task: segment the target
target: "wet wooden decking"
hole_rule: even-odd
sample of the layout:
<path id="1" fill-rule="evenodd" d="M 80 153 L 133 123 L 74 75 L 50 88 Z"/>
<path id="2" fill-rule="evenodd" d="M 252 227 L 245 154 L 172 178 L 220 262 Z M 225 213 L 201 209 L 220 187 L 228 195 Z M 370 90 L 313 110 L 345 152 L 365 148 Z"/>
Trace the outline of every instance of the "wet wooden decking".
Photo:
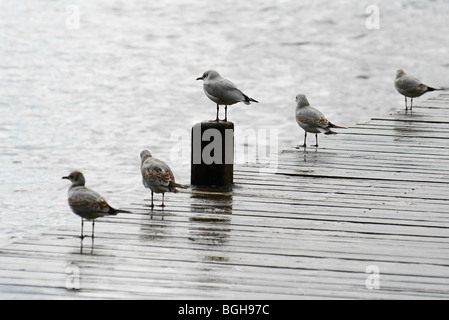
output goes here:
<path id="1" fill-rule="evenodd" d="M 231 192 L 193 190 L 166 197 L 167 208 L 148 209 L 148 199 L 129 207 L 135 212 L 97 221 L 95 243 L 88 237 L 80 247 L 78 224 L 47 232 L 39 237 L 23 239 L 0 249 L 0 297 L 10 299 L 136 298 L 141 299 L 339 299 L 449 299 L 449 94 L 416 103 L 413 113 L 402 111 L 342 130 L 338 136 L 321 137 L 321 148 L 295 149 L 286 150 L 279 156 L 279 167 L 276 173 L 269 173 L 254 165 L 236 167 L 235 186 Z"/>

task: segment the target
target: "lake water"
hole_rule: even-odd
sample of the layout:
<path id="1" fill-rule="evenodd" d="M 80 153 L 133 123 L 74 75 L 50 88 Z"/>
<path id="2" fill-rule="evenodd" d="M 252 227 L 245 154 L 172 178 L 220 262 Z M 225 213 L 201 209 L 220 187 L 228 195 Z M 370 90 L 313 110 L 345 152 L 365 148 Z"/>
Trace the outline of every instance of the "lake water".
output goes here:
<path id="1" fill-rule="evenodd" d="M 215 118 L 215 106 L 203 93 L 202 82 L 194 80 L 208 69 L 215 69 L 260 103 L 247 106 L 240 103 L 229 108 L 229 118 L 241 132 L 278 132 L 277 145 L 279 151 L 302 142 L 303 134 L 294 120 L 295 96 L 301 92 L 335 124 L 350 126 L 403 107 L 403 98 L 393 88 L 394 72 L 400 67 L 432 86 L 449 86 L 449 1 L 254 1 L 140 1 L 136 0 L 97 1 L 0 0 L 0 246 L 32 232 L 37 232 L 80 221 L 68 208 L 66 197 L 68 182 L 60 178 L 76 168 L 84 172 L 88 185 L 102 194 L 113 206 L 124 207 L 149 197 L 141 182 L 139 152 L 148 147 L 155 156 L 169 162 L 179 183 L 189 183 L 190 129 L 194 123 Z M 368 29 L 366 20 L 376 17 L 365 9 L 371 5 L 380 10 L 379 29 Z M 256 141 L 248 139 L 248 147 Z"/>

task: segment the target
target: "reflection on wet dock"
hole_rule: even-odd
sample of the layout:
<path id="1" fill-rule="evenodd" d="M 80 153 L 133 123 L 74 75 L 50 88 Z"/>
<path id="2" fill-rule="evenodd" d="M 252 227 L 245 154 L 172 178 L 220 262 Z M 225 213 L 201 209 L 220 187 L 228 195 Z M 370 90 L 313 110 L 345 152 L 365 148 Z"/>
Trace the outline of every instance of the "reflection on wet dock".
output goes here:
<path id="1" fill-rule="evenodd" d="M 237 166 L 234 178 L 235 185 L 231 190 L 190 189 L 166 197 L 166 207 L 148 208 L 149 199 L 130 205 L 131 213 L 97 221 L 95 243 L 85 237 L 82 248 L 77 224 L 46 232 L 39 237 L 22 239 L 0 249 L 0 297 L 27 299 L 78 298 L 237 299 L 290 299 L 313 298 L 388 299 L 449 298 L 449 95 L 441 95 L 436 98 L 427 100 L 414 107 L 413 113 L 401 111 L 354 126 L 336 136 L 323 139 L 320 148 L 284 150 L 279 158 L 279 166 L 276 172 L 266 172 L 256 165 Z"/>

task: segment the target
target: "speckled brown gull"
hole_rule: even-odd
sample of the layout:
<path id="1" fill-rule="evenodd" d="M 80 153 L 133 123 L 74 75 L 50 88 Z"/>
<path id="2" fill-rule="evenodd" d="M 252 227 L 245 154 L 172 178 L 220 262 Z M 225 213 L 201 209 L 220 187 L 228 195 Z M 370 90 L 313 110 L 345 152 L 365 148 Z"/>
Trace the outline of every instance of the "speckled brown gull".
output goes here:
<path id="1" fill-rule="evenodd" d="M 92 239 L 94 236 L 94 222 L 96 218 L 114 215 L 121 212 L 125 212 L 129 213 L 129 211 L 116 209 L 112 208 L 102 196 L 96 192 L 86 187 L 85 186 L 85 179 L 83 174 L 79 171 L 75 171 L 61 178 L 70 180 L 73 184 L 69 187 L 68 194 L 68 202 L 71 209 L 74 213 L 81 217 L 81 238 L 84 238 L 83 231 L 84 219 L 91 220 L 92 222 Z"/>
<path id="2" fill-rule="evenodd" d="M 203 80 L 203 89 L 207 97 L 211 100 L 216 103 L 217 107 L 216 121 L 219 121 L 219 105 L 225 105 L 225 117 L 224 121 L 227 121 L 227 106 L 240 102 L 242 102 L 248 105 L 252 102 L 258 103 L 258 101 L 245 95 L 242 91 L 237 88 L 232 82 L 222 77 L 217 71 L 213 70 L 209 70 L 204 72 L 202 76 L 197 78 L 196 80 Z"/>
<path id="3" fill-rule="evenodd" d="M 164 198 L 165 192 L 177 192 L 177 187 L 182 188 L 187 188 L 188 186 L 176 183 L 173 173 L 168 165 L 164 161 L 154 158 L 149 150 L 144 150 L 140 152 L 141 162 L 141 169 L 142 179 L 143 185 L 151 190 L 151 207 L 154 207 L 153 197 L 155 193 L 162 193 L 162 207 L 165 206 L 164 202 Z"/>
<path id="4" fill-rule="evenodd" d="M 399 69 L 396 73 L 396 77 L 394 83 L 396 90 L 405 97 L 405 104 L 406 110 L 408 110 L 407 101 L 407 97 L 411 98 L 410 110 L 412 110 L 413 99 L 422 95 L 427 92 L 438 90 L 445 90 L 442 89 L 430 87 L 424 84 L 419 80 L 413 77 L 406 74 L 403 70 Z"/>
<path id="5" fill-rule="evenodd" d="M 296 117 L 296 121 L 301 128 L 305 130 L 304 144 L 297 147 L 306 147 L 307 132 L 315 133 L 316 140 L 316 144 L 314 146 L 318 147 L 318 133 L 331 134 L 336 134 L 337 132 L 332 131 L 331 128 L 345 128 L 334 124 L 327 120 L 321 112 L 315 108 L 311 107 L 305 95 L 299 93 L 296 97 L 296 103 L 297 103 L 295 115 Z"/>

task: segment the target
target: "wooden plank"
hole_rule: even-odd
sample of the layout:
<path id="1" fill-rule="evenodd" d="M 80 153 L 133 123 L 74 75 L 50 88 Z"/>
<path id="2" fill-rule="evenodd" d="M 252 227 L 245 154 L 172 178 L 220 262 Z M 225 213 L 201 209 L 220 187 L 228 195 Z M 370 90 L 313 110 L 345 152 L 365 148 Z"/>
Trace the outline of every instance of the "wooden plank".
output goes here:
<path id="1" fill-rule="evenodd" d="M 135 266 L 137 262 L 135 261 L 131 264 L 129 264 Z M 341 278 L 341 274 L 339 274 L 339 278 Z M 291 270 L 291 268 L 289 268 L 287 269 Z M 160 276 L 159 274 L 159 276 L 158 279 Z M 184 269 L 185 269 L 185 268 L 184 267 Z M 96 270 L 96 272 L 97 272 L 97 271 Z M 262 276 L 262 278 L 263 278 L 263 277 Z M 34 279 L 34 278 L 33 277 L 33 279 Z"/>
<path id="2" fill-rule="evenodd" d="M 137 261 L 133 261 L 133 263 L 129 263 L 125 265 L 127 266 L 130 265 L 135 266 L 139 262 Z M 340 274 L 338 274 L 338 279 L 341 279 L 342 277 L 342 275 Z M 146 259 L 142 261 L 141 263 L 146 263 L 147 261 L 147 259 Z M 328 288 L 329 288 L 328 283 L 327 281 L 326 286 Z M 63 260 L 64 259 L 64 255 L 62 255 Z M 159 279 L 161 275 L 158 275 L 158 277 Z M 262 280 L 264 278 L 263 274 L 262 276 Z M 162 261 L 167 261 L 163 259 L 162 259 Z M 291 268 L 288 268 L 288 270 L 291 270 Z M 348 274 L 352 274 L 351 272 Z M 268 271 L 270 272 L 273 270 Z M 114 249 L 115 251 L 117 250 L 115 249 Z M 183 270 L 185 269 L 184 267 Z M 97 272 L 99 271 L 94 271 Z M 429 278 L 432 279 L 434 278 Z M 310 282 L 310 279 L 309 280 Z M 360 283 L 359 284 L 360 286 Z"/>

